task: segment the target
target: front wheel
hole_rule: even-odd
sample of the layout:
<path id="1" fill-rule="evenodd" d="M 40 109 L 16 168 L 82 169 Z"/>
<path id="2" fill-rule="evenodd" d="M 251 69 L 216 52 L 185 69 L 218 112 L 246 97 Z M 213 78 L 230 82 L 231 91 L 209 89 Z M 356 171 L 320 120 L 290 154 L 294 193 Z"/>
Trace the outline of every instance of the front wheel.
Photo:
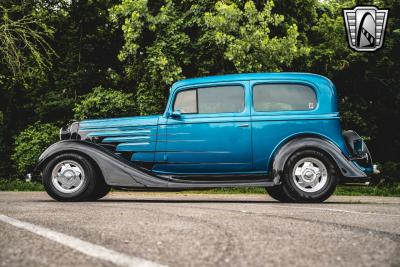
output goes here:
<path id="1" fill-rule="evenodd" d="M 43 184 L 45 189 L 50 196 L 56 200 L 61 201 L 81 201 L 96 200 L 104 196 L 109 192 L 110 188 L 104 181 L 104 180 L 94 164 L 86 158 L 76 153 L 65 153 L 52 158 L 43 170 Z"/>
<path id="2" fill-rule="evenodd" d="M 282 181 L 282 189 L 281 189 L 287 200 L 292 200 L 295 202 L 322 202 L 331 196 L 335 190 L 339 179 L 337 169 L 329 156 L 319 151 L 313 150 L 303 150 L 295 153 L 289 158 L 285 166 Z"/>

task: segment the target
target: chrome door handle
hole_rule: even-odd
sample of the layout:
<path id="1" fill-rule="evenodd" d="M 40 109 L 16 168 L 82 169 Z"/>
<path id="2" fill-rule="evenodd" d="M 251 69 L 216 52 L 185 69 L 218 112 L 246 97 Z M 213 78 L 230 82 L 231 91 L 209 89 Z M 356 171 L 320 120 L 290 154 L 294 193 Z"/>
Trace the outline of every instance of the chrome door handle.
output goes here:
<path id="1" fill-rule="evenodd" d="M 248 127 L 250 125 L 248 124 L 240 124 L 242 125 L 238 125 L 238 127 Z"/>

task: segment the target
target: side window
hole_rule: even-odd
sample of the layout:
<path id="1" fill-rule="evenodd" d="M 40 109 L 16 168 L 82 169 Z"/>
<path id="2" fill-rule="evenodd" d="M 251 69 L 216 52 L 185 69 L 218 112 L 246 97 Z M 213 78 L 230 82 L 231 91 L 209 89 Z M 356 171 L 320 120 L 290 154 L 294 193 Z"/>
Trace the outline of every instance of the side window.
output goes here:
<path id="1" fill-rule="evenodd" d="M 311 88 L 305 85 L 297 84 L 258 84 L 253 87 L 253 101 L 254 109 L 261 112 L 270 111 L 311 110 L 316 107 L 316 98 L 315 91 Z"/>
<path id="2" fill-rule="evenodd" d="M 198 113 L 202 114 L 207 113 L 238 113 L 244 111 L 244 90 L 242 86 L 220 86 L 220 87 L 198 88 Z"/>
<path id="3" fill-rule="evenodd" d="M 201 114 L 214 113 L 239 113 L 243 111 L 245 106 L 244 93 L 244 88 L 241 86 L 219 86 L 217 87 L 207 87 L 182 91 L 177 94 L 174 105 L 173 110 L 180 110 L 182 114 L 195 113 Z"/>
<path id="4" fill-rule="evenodd" d="M 179 92 L 176 97 L 173 110 L 176 111 L 176 110 L 180 110 L 182 114 L 198 113 L 197 112 L 197 99 L 196 101 L 197 95 L 197 90 L 195 89 L 193 90 L 187 90 Z"/>

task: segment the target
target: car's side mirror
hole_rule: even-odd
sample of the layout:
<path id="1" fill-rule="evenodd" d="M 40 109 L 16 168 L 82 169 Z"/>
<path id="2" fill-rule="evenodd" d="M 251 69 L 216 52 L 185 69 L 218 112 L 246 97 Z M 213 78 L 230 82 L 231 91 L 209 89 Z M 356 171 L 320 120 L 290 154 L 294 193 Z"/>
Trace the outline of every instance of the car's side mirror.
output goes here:
<path id="1" fill-rule="evenodd" d="M 173 111 L 170 115 L 170 117 L 175 118 L 180 118 L 182 113 L 181 112 L 180 110 L 177 110 Z"/>

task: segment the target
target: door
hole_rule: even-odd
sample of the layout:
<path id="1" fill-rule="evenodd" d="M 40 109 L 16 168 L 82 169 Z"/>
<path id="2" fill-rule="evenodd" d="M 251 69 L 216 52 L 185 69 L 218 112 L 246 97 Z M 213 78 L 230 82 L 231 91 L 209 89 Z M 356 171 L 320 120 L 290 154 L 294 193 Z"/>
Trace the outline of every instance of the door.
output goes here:
<path id="1" fill-rule="evenodd" d="M 249 108 L 246 102 L 248 82 L 234 82 L 236 83 L 213 84 L 204 86 L 179 89 L 174 95 L 174 99 L 171 103 L 170 111 L 172 115 L 168 117 L 166 125 L 166 140 L 165 164 L 158 164 L 154 170 L 165 173 L 186 174 L 213 174 L 244 173 L 252 170 L 252 159 L 251 128 L 249 114 Z"/>

